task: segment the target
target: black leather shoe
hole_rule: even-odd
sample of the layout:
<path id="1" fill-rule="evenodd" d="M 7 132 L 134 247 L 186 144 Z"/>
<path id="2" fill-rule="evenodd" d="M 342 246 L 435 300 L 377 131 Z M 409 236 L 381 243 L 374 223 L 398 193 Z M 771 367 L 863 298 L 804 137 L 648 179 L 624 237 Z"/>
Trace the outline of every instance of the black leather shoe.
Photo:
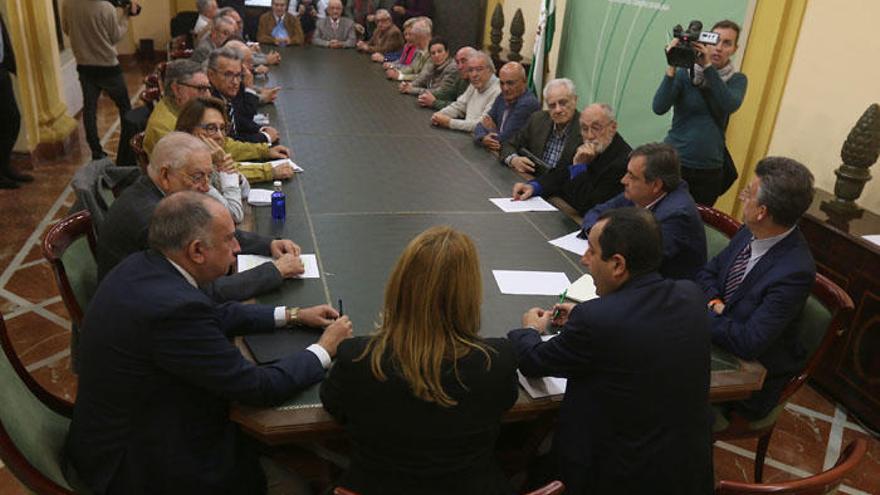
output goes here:
<path id="1" fill-rule="evenodd" d="M 16 182 L 10 179 L 8 179 L 4 177 L 0 177 L 0 189 L 15 189 L 20 187 L 20 185 Z"/>
<path id="2" fill-rule="evenodd" d="M 10 171 L 4 175 L 5 177 L 18 182 L 31 182 L 35 179 L 32 175 L 15 171 Z"/>

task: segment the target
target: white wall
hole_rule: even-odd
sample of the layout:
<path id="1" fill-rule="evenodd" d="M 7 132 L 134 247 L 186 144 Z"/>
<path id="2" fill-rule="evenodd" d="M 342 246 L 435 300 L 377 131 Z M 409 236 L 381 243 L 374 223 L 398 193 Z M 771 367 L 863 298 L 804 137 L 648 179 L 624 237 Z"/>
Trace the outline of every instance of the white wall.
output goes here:
<path id="1" fill-rule="evenodd" d="M 877 22 L 880 17 L 880 0 L 809 0 L 769 149 L 768 154 L 789 156 L 800 161 L 810 168 L 816 178 L 816 187 L 832 193 L 836 177 L 833 172 L 842 162 L 840 155 L 841 148 L 850 130 L 870 103 L 880 103 L 880 37 L 876 33 Z M 857 204 L 876 213 L 880 213 L 880 165 L 874 164 L 869 170 L 874 177 L 866 186 Z M 760 91 L 760 87 L 749 91 Z"/>

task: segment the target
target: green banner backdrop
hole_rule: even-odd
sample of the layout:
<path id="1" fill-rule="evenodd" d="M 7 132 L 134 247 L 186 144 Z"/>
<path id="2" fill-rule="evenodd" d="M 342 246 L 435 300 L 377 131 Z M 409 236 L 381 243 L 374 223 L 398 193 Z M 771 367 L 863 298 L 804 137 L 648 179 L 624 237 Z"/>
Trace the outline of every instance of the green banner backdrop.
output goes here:
<path id="1" fill-rule="evenodd" d="M 615 110 L 621 134 L 633 147 L 647 142 L 662 140 L 671 122 L 672 110 L 663 116 L 657 116 L 650 110 L 653 96 L 662 79 L 666 65 L 664 47 L 671 38 L 672 27 L 679 23 L 686 29 L 689 22 L 696 19 L 702 21 L 706 31 L 718 20 L 729 19 L 742 25 L 749 7 L 749 0 L 568 0 L 561 40 L 558 75 L 572 79 L 577 87 L 580 108 L 594 102 L 610 103 Z M 734 57 L 734 64 L 744 51 L 745 37 L 741 36 L 739 49 Z"/>

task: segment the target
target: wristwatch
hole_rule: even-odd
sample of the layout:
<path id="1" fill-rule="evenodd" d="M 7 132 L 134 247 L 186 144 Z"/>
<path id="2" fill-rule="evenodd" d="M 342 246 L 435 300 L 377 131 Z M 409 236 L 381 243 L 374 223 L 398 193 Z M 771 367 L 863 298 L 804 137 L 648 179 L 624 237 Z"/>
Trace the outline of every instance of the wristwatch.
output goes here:
<path id="1" fill-rule="evenodd" d="M 297 325 L 301 323 L 298 315 L 300 308 L 298 307 L 286 307 L 286 321 L 288 326 Z"/>

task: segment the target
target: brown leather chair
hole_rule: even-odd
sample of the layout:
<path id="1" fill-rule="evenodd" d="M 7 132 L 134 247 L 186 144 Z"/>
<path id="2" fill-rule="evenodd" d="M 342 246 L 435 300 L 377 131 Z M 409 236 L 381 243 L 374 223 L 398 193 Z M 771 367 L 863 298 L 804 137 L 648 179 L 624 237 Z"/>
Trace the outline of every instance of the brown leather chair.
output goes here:
<path id="1" fill-rule="evenodd" d="M 564 484 L 560 481 L 553 481 L 545 486 L 523 495 L 558 495 L 563 493 L 565 489 Z M 334 495 L 360 495 L 356 492 L 354 492 L 341 487 L 334 488 Z"/>
<path id="2" fill-rule="evenodd" d="M 835 492 L 845 476 L 854 470 L 867 451 L 867 442 L 863 439 L 857 439 L 849 444 L 843 452 L 834 467 L 827 471 L 806 478 L 778 483 L 766 484 L 754 484 L 721 480 L 715 491 L 715 495 L 743 495 L 767 493 L 807 495 L 823 495 Z"/>
<path id="3" fill-rule="evenodd" d="M 63 219 L 50 228 L 43 241 L 42 248 L 43 255 L 52 267 L 62 300 L 75 327 L 81 328 L 85 310 L 97 286 L 96 241 L 90 211 L 84 210 L 75 213 Z"/>
<path id="4" fill-rule="evenodd" d="M 151 111 L 154 107 L 156 102 L 161 98 L 161 89 L 158 87 L 147 87 L 140 93 L 139 98 L 145 106 L 147 106 Z"/>
<path id="5" fill-rule="evenodd" d="M 64 477 L 61 459 L 61 454 L 72 414 L 72 404 L 49 393 L 30 375 L 16 353 L 2 317 L 0 316 L 0 370 L 0 405 L 0 457 L 5 465 L 24 486 L 34 493 L 41 495 L 72 495 L 75 491 Z"/>
<path id="6" fill-rule="evenodd" d="M 190 58 L 193 53 L 193 49 L 185 48 L 187 49 L 176 49 L 169 52 L 169 60 L 174 60 L 184 58 Z"/>
<path id="7" fill-rule="evenodd" d="M 837 337 L 844 333 L 854 307 L 853 302 L 846 292 L 823 275 L 817 274 L 813 289 L 796 323 L 801 329 L 799 338 L 810 356 L 804 368 L 789 380 L 782 392 L 777 405 L 767 416 L 756 421 L 749 421 L 734 413 L 728 418 L 723 418 L 716 414 L 716 430 L 713 435 L 715 440 L 758 438 L 754 471 L 755 482 L 760 483 L 762 479 L 763 467 L 770 440 L 777 420 L 789 399 L 806 381 Z"/>
<path id="8" fill-rule="evenodd" d="M 131 137 L 130 145 L 135 155 L 138 166 L 141 170 L 142 173 L 147 174 L 147 167 L 149 163 L 149 157 L 144 148 L 143 143 L 145 135 L 145 132 L 140 132 Z"/>

